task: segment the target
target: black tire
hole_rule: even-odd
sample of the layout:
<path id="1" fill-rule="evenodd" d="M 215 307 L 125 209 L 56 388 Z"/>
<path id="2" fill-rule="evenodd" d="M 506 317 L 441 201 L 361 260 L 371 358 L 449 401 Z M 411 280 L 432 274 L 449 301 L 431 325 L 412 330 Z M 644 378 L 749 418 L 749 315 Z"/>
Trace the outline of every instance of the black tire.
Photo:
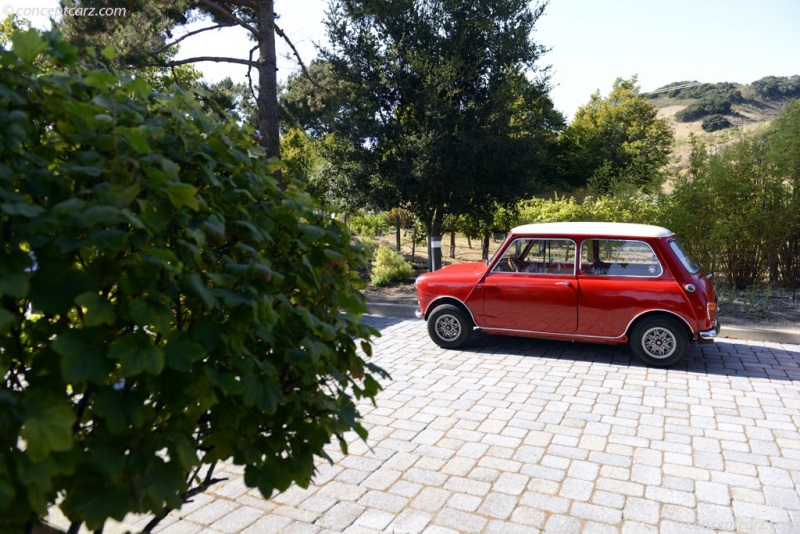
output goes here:
<path id="1" fill-rule="evenodd" d="M 469 339 L 473 329 L 473 324 L 469 316 L 457 306 L 449 304 L 442 304 L 434 309 L 429 316 L 427 321 L 428 331 L 431 338 L 435 343 L 441 347 L 448 349 L 452 349 L 457 348 L 465 344 Z"/>
<path id="2" fill-rule="evenodd" d="M 631 334 L 630 343 L 632 351 L 637 358 L 648 365 L 656 367 L 668 367 L 682 359 L 688 347 L 688 336 L 685 329 L 677 320 L 667 317 L 656 317 L 645 319 L 635 326 Z"/>

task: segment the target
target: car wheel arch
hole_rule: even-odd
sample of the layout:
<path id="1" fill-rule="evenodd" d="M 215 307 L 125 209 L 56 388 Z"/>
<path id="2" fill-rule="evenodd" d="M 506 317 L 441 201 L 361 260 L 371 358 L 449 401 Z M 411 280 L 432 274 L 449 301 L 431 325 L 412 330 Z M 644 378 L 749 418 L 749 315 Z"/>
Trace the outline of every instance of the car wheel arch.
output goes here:
<path id="1" fill-rule="evenodd" d="M 468 306 L 460 300 L 454 297 L 445 296 L 443 297 L 439 297 L 432 301 L 425 310 L 424 319 L 427 320 L 432 312 L 438 307 L 445 304 L 454 305 L 468 315 L 471 320 L 473 325 L 477 325 L 475 318 Z"/>
<path id="2" fill-rule="evenodd" d="M 683 328 L 683 330 L 687 337 L 687 341 L 691 343 L 694 339 L 694 334 L 688 321 L 679 314 L 665 310 L 649 310 L 639 314 L 630 322 L 626 331 L 626 337 L 630 338 L 631 334 L 637 326 L 644 321 L 652 319 L 664 318 L 677 320 L 677 321 Z"/>

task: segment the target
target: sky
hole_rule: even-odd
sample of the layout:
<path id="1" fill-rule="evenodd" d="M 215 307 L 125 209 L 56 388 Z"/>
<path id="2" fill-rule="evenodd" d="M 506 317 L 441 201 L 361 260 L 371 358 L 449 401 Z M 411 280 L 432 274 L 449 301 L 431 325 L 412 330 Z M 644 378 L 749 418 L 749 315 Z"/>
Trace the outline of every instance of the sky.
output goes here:
<path id="1" fill-rule="evenodd" d="M 570 120 L 578 107 L 587 103 L 594 92 L 609 93 L 616 78 L 637 76 L 641 91 L 648 92 L 672 82 L 690 80 L 712 83 L 721 82 L 749 83 L 767 75 L 788 76 L 800 74 L 800 0 L 662 0 L 550 0 L 535 28 L 533 40 L 551 49 L 541 60 L 541 67 L 550 65 L 552 90 L 550 94 L 557 108 Z M 275 0 L 275 9 L 279 16 L 278 24 L 297 47 L 306 65 L 316 56 L 315 44 L 326 44 L 324 21 L 328 0 Z M 179 58 L 199 55 L 245 57 L 252 46 L 243 29 L 204 33 L 186 40 Z M 245 80 L 245 67 L 215 63 L 198 63 L 198 67 L 208 79 L 218 80 L 230 75 L 235 81 Z M 12 10 L 57 7 L 57 0 L 0 0 L 0 10 L 4 16 Z M 284 79 L 298 68 L 287 46 L 279 39 L 279 79 Z M 37 27 L 47 26 L 47 17 L 27 16 Z"/>

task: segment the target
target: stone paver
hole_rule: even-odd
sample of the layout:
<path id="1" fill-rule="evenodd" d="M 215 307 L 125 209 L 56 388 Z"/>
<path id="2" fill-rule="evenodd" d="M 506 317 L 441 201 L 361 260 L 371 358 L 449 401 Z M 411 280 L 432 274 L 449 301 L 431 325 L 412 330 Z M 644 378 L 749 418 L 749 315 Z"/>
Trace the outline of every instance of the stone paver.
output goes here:
<path id="1" fill-rule="evenodd" d="M 375 343 L 373 361 L 393 375 L 377 399 L 377 407 L 365 402 L 360 408 L 370 435 L 368 445 L 351 435 L 349 457 L 342 457 L 336 446 L 329 447 L 336 465 L 320 462 L 316 484 L 306 489 L 294 488 L 267 501 L 243 486 L 241 468 L 226 466 L 227 482 L 198 497 L 197 503 L 171 515 L 155 532 L 427 532 L 681 532 L 800 532 L 800 345 L 720 339 L 713 344 L 690 348 L 686 358 L 673 369 L 650 369 L 633 360 L 628 348 L 497 337 L 480 334 L 462 351 L 444 351 L 430 342 L 423 321 L 388 317 L 368 317 L 364 320 L 383 332 Z M 143 525 L 142 517 L 128 517 L 125 526 Z"/>

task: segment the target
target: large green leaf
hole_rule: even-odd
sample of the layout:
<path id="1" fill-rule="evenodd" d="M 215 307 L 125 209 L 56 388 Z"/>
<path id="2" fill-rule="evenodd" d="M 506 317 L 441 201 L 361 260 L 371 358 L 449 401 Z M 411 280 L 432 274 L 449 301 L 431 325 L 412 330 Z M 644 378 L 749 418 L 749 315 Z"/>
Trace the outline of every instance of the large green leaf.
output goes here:
<path id="1" fill-rule="evenodd" d="M 6 510 L 13 500 L 16 494 L 16 492 L 13 486 L 9 481 L 4 478 L 0 478 L 0 510 Z"/>
<path id="2" fill-rule="evenodd" d="M 24 61 L 28 62 L 32 62 L 43 52 L 48 48 L 47 43 L 38 31 L 32 29 L 25 31 L 17 31 L 12 34 L 11 39 L 13 52 Z"/>
<path id="3" fill-rule="evenodd" d="M 27 451 L 33 460 L 44 458 L 52 452 L 67 451 L 73 446 L 72 427 L 75 422 L 75 415 L 69 405 L 63 400 L 48 392 L 34 391 L 23 400 L 22 407 L 26 414 L 25 421 L 19 434 L 27 443 Z"/>
<path id="4" fill-rule="evenodd" d="M 10 312 L 0 307 L 0 333 L 4 332 L 12 326 L 16 318 L 16 316 Z"/>
<path id="5" fill-rule="evenodd" d="M 1 207 L 3 211 L 9 215 L 17 215 L 30 218 L 36 217 L 45 211 L 43 207 L 36 205 L 20 202 L 15 203 L 7 202 L 8 203 L 3 203 Z"/>
<path id="6" fill-rule="evenodd" d="M 213 294 L 203 282 L 199 274 L 195 273 L 190 273 L 183 278 L 183 290 L 201 299 L 206 309 L 211 309 L 217 304 L 217 300 Z"/>
<path id="7" fill-rule="evenodd" d="M 265 380 L 265 376 L 260 376 L 249 373 L 242 377 L 243 395 L 243 400 L 246 406 L 256 405 L 262 412 L 270 414 L 274 413 L 279 402 L 283 402 L 283 395 L 276 377 L 271 379 Z"/>
<path id="8" fill-rule="evenodd" d="M 199 343 L 182 335 L 169 341 L 164 349 L 166 364 L 169 368 L 182 372 L 188 372 L 193 363 L 203 358 L 206 354 L 205 348 Z"/>
<path id="9" fill-rule="evenodd" d="M 164 354 L 161 348 L 155 346 L 147 335 L 143 333 L 126 334 L 112 343 L 110 348 L 109 355 L 112 359 L 118 360 L 121 364 L 122 375 L 126 377 L 137 375 L 146 372 L 153 375 L 159 375 L 164 368 L 165 362 Z"/>
<path id="10" fill-rule="evenodd" d="M 91 287 L 92 283 L 88 274 L 82 271 L 74 270 L 68 265 L 58 265 L 54 262 L 49 262 L 45 265 L 41 265 L 35 272 L 31 284 L 30 297 L 34 307 L 47 313 L 59 314 L 64 313 L 74 306 L 74 299 L 80 294 L 85 292 Z"/>
<path id="11" fill-rule="evenodd" d="M 172 204 L 176 209 L 180 209 L 184 207 L 188 207 L 195 211 L 199 210 L 199 204 L 196 196 L 197 194 L 197 189 L 191 185 L 183 183 L 167 183 L 166 188 L 167 194 Z"/>
<path id="12" fill-rule="evenodd" d="M 88 528 L 92 530 L 98 530 L 102 528 L 105 522 L 109 517 L 118 520 L 122 520 L 130 509 L 129 491 L 124 487 L 116 485 L 112 486 L 104 484 L 99 480 L 92 484 L 92 480 L 87 480 L 67 493 L 67 497 L 61 507 L 69 517 L 78 517 L 84 519 Z"/>
<path id="13" fill-rule="evenodd" d="M 0 274 L 0 296 L 7 295 L 17 297 L 25 297 L 29 290 L 29 275 L 26 273 L 17 273 Z"/>
<path id="14" fill-rule="evenodd" d="M 144 475 L 143 486 L 145 497 L 150 501 L 152 506 L 157 507 L 162 507 L 167 506 L 171 508 L 178 508 L 182 504 L 180 494 L 186 491 L 185 477 L 175 464 L 167 464 L 158 459 L 151 463 L 150 467 Z"/>
<path id="15" fill-rule="evenodd" d="M 107 300 L 101 297 L 95 292 L 87 292 L 76 297 L 75 301 L 82 309 L 84 316 L 84 324 L 88 327 L 97 326 L 103 324 L 113 324 L 116 318 L 112 304 Z"/>
<path id="16" fill-rule="evenodd" d="M 106 357 L 108 348 L 102 330 L 91 329 L 76 329 L 61 333 L 51 344 L 53 351 L 62 356 L 60 363 L 60 368 L 64 381 L 71 384 L 85 381 L 89 381 L 99 384 L 104 383 L 112 368 L 112 363 Z"/>

